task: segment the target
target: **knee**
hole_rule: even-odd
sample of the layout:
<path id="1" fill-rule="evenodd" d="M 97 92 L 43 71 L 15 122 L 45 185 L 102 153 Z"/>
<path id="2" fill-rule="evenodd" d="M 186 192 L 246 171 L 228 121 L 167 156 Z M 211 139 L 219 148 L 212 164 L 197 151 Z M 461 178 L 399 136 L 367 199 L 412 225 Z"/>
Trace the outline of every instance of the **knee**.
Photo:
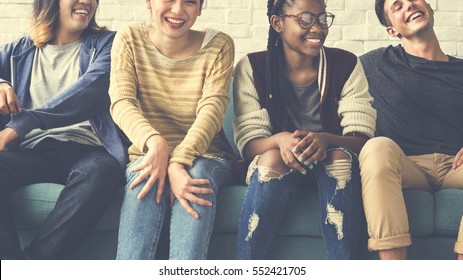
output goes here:
<path id="1" fill-rule="evenodd" d="M 286 165 L 281 157 L 279 149 L 273 149 L 268 151 L 267 151 L 261 155 L 257 156 L 251 163 L 248 169 L 246 179 L 246 183 L 249 184 L 253 174 L 258 171 L 258 180 L 261 182 L 267 182 L 273 179 L 279 178 L 286 174 L 290 173 L 290 168 Z"/>
<path id="2" fill-rule="evenodd" d="M 206 179 L 210 181 L 210 184 L 203 187 L 215 188 L 225 184 L 231 180 L 231 166 L 226 160 L 222 159 L 208 158 L 198 157 L 194 162 L 192 167 L 187 170 L 191 178 L 196 179 Z"/>
<path id="3" fill-rule="evenodd" d="M 326 174 L 330 177 L 334 178 L 338 183 L 337 189 L 344 189 L 347 185 L 347 183 L 351 180 L 352 176 L 352 155 L 347 151 L 340 149 L 335 149 L 327 152 L 327 159 L 324 161 Z"/>
<path id="4" fill-rule="evenodd" d="M 388 153 L 395 150 L 400 149 L 396 143 L 392 139 L 385 137 L 376 137 L 367 141 L 360 152 L 359 159 L 360 162 L 363 162 L 367 160 L 375 160 L 379 157 L 384 157 Z"/>
<path id="5" fill-rule="evenodd" d="M 124 181 L 123 169 L 115 159 L 108 154 L 103 154 L 99 155 L 93 156 L 91 160 L 88 160 L 81 164 L 74 166 L 70 171 L 68 176 L 67 185 L 69 185 L 81 182 L 93 188 L 115 188 L 122 185 Z"/>
<path id="6" fill-rule="evenodd" d="M 327 154 L 327 157 L 324 162 L 325 162 L 325 165 L 335 165 L 339 163 L 340 162 L 352 162 L 352 156 L 347 151 L 340 149 L 332 149 L 334 150 L 330 150 Z"/>
<path id="7" fill-rule="evenodd" d="M 267 151 L 261 155 L 257 163 L 257 167 L 262 169 L 266 169 L 270 170 L 279 175 L 289 172 L 289 167 L 286 165 L 281 157 L 280 151 L 277 149 L 273 149 L 268 151 Z"/>

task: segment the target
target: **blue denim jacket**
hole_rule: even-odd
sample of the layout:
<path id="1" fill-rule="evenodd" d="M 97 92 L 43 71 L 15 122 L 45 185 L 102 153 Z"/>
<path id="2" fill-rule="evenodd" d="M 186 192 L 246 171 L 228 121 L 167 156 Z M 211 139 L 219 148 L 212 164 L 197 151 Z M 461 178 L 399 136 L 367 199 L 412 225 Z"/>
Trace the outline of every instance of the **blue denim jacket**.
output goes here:
<path id="1" fill-rule="evenodd" d="M 61 127 L 89 120 L 93 130 L 109 153 L 114 156 L 123 167 L 127 164 L 127 148 L 123 144 L 117 127 L 114 123 L 109 113 L 110 100 L 108 96 L 110 64 L 110 53 L 115 32 L 104 32 L 89 34 L 83 38 L 79 54 L 80 64 L 79 78 L 69 87 L 65 89 L 57 96 L 46 103 L 43 107 L 34 109 L 23 109 L 21 113 L 11 116 L 0 116 L 0 128 L 9 127 L 15 130 L 21 139 L 32 130 L 37 128 L 46 129 Z M 22 37 L 16 42 L 4 45 L 0 49 L 0 82 L 7 82 L 13 87 L 22 107 L 30 102 L 30 85 L 33 60 L 36 48 L 28 37 Z"/>

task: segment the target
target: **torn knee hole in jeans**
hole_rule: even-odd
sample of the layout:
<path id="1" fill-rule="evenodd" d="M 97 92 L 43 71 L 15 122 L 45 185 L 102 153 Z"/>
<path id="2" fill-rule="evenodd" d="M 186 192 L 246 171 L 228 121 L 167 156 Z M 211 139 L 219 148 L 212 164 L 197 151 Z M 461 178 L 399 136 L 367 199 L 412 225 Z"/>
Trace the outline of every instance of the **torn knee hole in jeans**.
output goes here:
<path id="1" fill-rule="evenodd" d="M 343 221 L 344 215 L 342 211 L 338 210 L 330 203 L 329 204 L 328 202 L 326 212 L 327 210 L 327 216 L 325 222 L 325 223 L 329 223 L 334 226 L 335 226 L 338 238 L 338 240 L 342 240 L 344 236 L 343 233 Z"/>
<path id="2" fill-rule="evenodd" d="M 281 180 L 283 177 L 292 172 L 291 170 L 285 173 L 283 173 L 269 167 L 262 166 L 258 166 L 257 163 L 260 157 L 261 156 L 256 156 L 254 160 L 250 163 L 247 174 L 246 178 L 246 182 L 249 186 L 251 176 L 252 176 L 256 169 L 257 169 L 258 173 L 258 180 L 262 183 L 269 182 L 272 180 Z"/>
<path id="3" fill-rule="evenodd" d="M 325 166 L 326 174 L 328 176 L 335 179 L 337 183 L 335 193 L 333 196 L 334 197 L 338 191 L 343 190 L 347 187 L 347 183 L 351 180 L 352 159 L 340 159 L 332 161 L 333 163 Z M 343 229 L 344 213 L 336 208 L 329 202 L 326 207 L 327 216 L 325 222 L 333 225 L 336 229 L 338 240 L 342 240 L 344 238 Z"/>
<path id="4" fill-rule="evenodd" d="M 334 160 L 332 164 L 328 165 L 325 166 L 325 168 L 327 176 L 334 178 L 337 182 L 336 189 L 336 191 L 345 189 L 347 185 L 347 184 L 351 179 L 351 172 L 352 160 L 350 159 L 341 159 L 337 160 Z"/>
<path id="5" fill-rule="evenodd" d="M 245 239 L 248 243 L 251 239 L 253 234 L 257 228 L 259 223 L 260 218 L 257 213 L 254 212 L 250 217 L 249 219 L 248 226 L 248 233 Z"/>

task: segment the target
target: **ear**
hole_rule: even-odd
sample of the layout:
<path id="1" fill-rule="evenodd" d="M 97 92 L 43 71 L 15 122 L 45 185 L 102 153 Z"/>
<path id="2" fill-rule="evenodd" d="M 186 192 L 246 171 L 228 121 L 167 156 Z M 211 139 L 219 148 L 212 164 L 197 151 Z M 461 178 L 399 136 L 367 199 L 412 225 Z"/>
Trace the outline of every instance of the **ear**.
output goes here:
<path id="1" fill-rule="evenodd" d="M 401 36 L 393 26 L 390 26 L 386 28 L 387 33 L 392 37 L 395 38 L 400 38 Z"/>
<path id="2" fill-rule="evenodd" d="M 282 18 L 281 17 L 276 15 L 272 15 L 270 19 L 270 24 L 274 30 L 278 33 L 282 32 L 281 31 Z"/>

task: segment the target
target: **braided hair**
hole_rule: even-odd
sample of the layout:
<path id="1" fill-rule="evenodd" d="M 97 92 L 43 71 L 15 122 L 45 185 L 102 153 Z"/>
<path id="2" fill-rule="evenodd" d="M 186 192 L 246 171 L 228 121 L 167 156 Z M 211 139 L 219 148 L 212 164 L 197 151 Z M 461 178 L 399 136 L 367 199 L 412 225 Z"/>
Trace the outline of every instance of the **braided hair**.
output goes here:
<path id="1" fill-rule="evenodd" d="M 286 113 L 286 101 L 284 97 L 285 93 L 288 89 L 285 77 L 285 70 L 286 66 L 283 50 L 283 46 L 281 42 L 280 34 L 274 30 L 270 23 L 267 48 L 267 59 L 266 75 L 268 78 L 266 88 L 269 90 L 266 105 L 274 131 L 272 132 L 276 133 L 284 131 L 288 121 L 288 117 Z M 267 15 L 269 19 L 274 15 L 282 15 L 284 4 L 295 5 L 295 0 L 268 0 L 268 8 Z"/>

